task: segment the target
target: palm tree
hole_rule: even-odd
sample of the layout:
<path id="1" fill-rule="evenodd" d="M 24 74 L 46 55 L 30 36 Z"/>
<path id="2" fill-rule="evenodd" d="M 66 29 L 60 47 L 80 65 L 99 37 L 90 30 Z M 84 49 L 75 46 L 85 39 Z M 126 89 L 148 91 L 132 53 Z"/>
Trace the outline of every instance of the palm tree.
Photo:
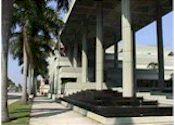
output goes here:
<path id="1" fill-rule="evenodd" d="M 35 54 L 38 52 L 34 52 L 42 45 L 37 44 L 41 42 L 47 41 L 46 42 L 42 47 L 45 49 L 51 50 L 51 48 L 47 46 L 48 43 L 52 36 L 58 34 L 58 31 L 63 23 L 62 22 L 58 17 L 56 12 L 50 8 L 48 8 L 44 2 L 41 4 L 36 4 L 36 2 L 28 0 L 30 1 L 26 1 L 21 3 L 21 2 L 15 5 L 14 22 L 14 26 L 18 25 L 17 24 L 21 26 L 22 28 L 21 32 L 15 33 L 13 34 L 17 35 L 22 34 L 22 36 L 20 36 L 18 40 L 21 40 L 23 45 L 22 49 L 18 49 L 19 51 L 23 50 L 23 54 L 22 56 L 20 51 L 18 56 L 23 58 L 23 62 L 24 66 L 23 70 L 24 78 L 23 91 L 22 98 L 22 102 L 25 103 L 27 102 L 27 69 L 27 65 L 30 64 L 32 68 L 35 68 L 34 63 L 36 58 Z M 34 50 L 32 47 L 34 44 Z M 45 37 L 44 39 L 42 38 Z M 20 45 L 22 44 L 17 44 Z"/>
<path id="2" fill-rule="evenodd" d="M 66 12 L 67 12 L 69 8 L 69 3 L 70 5 L 69 1 L 71 0 L 55 0 L 57 3 L 57 9 L 58 11 L 62 10 Z"/>
<path id="3" fill-rule="evenodd" d="M 147 68 L 150 69 L 158 69 L 158 63 L 152 62 L 148 64 Z"/>
<path id="4" fill-rule="evenodd" d="M 2 0 L 2 56 L 1 63 L 2 71 L 1 76 L 2 74 L 1 88 L 1 92 L 2 90 L 1 95 L 2 93 L 1 98 L 1 114 L 2 112 L 1 118 L 2 122 L 8 121 L 9 120 L 7 104 L 7 97 L 8 99 L 7 94 L 7 70 L 8 54 L 8 48 L 9 40 L 8 42 L 10 35 L 11 20 L 13 9 L 13 0 Z"/>
<path id="5" fill-rule="evenodd" d="M 39 38 L 41 36 L 36 36 L 38 37 L 37 40 L 35 36 L 35 41 L 31 42 L 30 43 L 30 47 L 32 51 L 32 55 L 33 59 L 32 59 L 34 63 L 31 66 L 31 59 L 27 57 L 31 69 L 24 69 L 24 68 L 28 66 L 23 66 L 23 74 L 26 75 L 23 77 L 27 78 L 27 70 L 33 70 L 33 74 L 31 79 L 35 79 L 39 74 L 43 76 L 47 74 L 47 68 L 46 68 L 48 64 L 47 63 L 46 59 L 49 55 L 49 54 L 52 50 L 52 48 L 51 48 L 54 44 L 54 42 L 53 41 L 49 41 L 49 42 L 44 39 L 46 38 Z M 24 45 L 20 44 L 24 42 L 19 40 L 22 36 L 22 34 L 17 35 L 19 36 L 15 36 L 16 38 L 14 39 L 13 37 L 13 41 L 10 42 L 10 51 L 13 55 L 14 58 L 18 58 L 19 62 L 19 64 L 25 64 L 22 62 L 26 61 L 23 59 L 24 54 L 21 54 L 25 52 L 23 51 L 22 50 L 23 46 Z M 23 86 L 24 91 L 27 93 L 26 89 L 26 85 L 25 88 Z M 24 71 L 26 71 L 25 74 L 24 73 Z M 43 37 L 45 37 L 44 35 Z M 35 94 L 34 92 L 33 94 Z"/>
<path id="6" fill-rule="evenodd" d="M 2 79 L 1 86 L 2 92 L 1 105 L 2 119 L 1 117 L 2 122 L 8 121 L 9 119 L 8 115 L 7 100 L 7 65 L 8 59 L 8 42 L 10 35 L 10 28 L 12 20 L 11 21 L 13 10 L 13 4 L 14 0 L 2 0 L 2 59 L 1 63 L 2 71 Z M 69 4 L 65 4 L 67 0 L 61 0 L 59 3 L 59 0 L 58 1 L 59 8 L 62 8 L 62 6 L 67 5 Z M 34 1 L 38 4 L 40 4 L 41 1 L 42 3 L 42 0 L 36 0 L 38 1 Z M 16 2 L 23 2 L 25 1 L 20 1 L 16 0 Z"/>
<path id="7" fill-rule="evenodd" d="M 55 43 L 52 41 L 47 41 L 44 37 L 42 38 L 38 38 L 41 36 L 38 36 L 37 40 L 35 37 L 35 42 L 33 43 L 31 47 L 33 54 L 33 61 L 35 62 L 32 66 L 33 74 L 31 76 L 33 77 L 31 78 L 33 82 L 38 75 L 40 75 L 44 77 L 46 76 L 47 72 L 48 72 L 46 66 L 47 68 L 48 64 L 46 60 L 48 58 L 49 54 L 49 53 L 53 51 L 52 49 L 52 45 L 53 47 Z M 36 91 L 35 90 L 36 88 L 34 84 L 34 82 L 33 85 L 34 88 L 30 87 L 33 89 L 32 91 L 35 96 L 36 92 L 35 94 Z"/>

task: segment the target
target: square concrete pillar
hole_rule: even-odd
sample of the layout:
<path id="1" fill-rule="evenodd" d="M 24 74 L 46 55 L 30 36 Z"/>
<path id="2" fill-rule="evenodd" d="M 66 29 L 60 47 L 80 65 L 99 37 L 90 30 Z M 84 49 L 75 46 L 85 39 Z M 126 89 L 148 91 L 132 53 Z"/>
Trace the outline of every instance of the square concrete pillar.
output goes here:
<path id="1" fill-rule="evenodd" d="M 55 75 L 54 82 L 54 94 L 57 94 L 58 90 L 58 75 L 57 68 L 56 66 L 54 73 L 55 74 L 54 77 Z"/>
<path id="2" fill-rule="evenodd" d="M 34 86 L 35 94 L 36 96 L 38 91 L 37 88 L 37 78 L 35 76 L 34 81 Z"/>
<path id="3" fill-rule="evenodd" d="M 163 89 L 164 85 L 164 57 L 163 42 L 163 37 L 162 24 L 162 20 L 160 14 L 161 12 L 159 3 L 157 3 L 157 14 L 158 12 L 157 17 L 157 46 L 158 50 L 157 48 L 158 52 L 158 72 L 159 70 L 158 77 L 158 84 L 160 89 Z"/>
<path id="4" fill-rule="evenodd" d="M 131 19 L 130 4 L 131 0 L 122 0 L 121 4 L 122 12 L 122 39 L 124 43 L 123 50 L 123 97 L 133 97 L 134 95 L 134 63 L 133 42 L 133 33 L 131 25 Z"/>
<path id="5" fill-rule="evenodd" d="M 51 74 L 51 78 L 50 89 L 51 97 L 52 99 L 52 95 L 54 94 L 54 77 L 55 77 L 53 73 Z"/>
<path id="6" fill-rule="evenodd" d="M 52 89 L 53 91 L 52 87 L 53 88 L 52 75 L 50 73 L 49 80 L 49 87 L 50 85 L 49 94 L 50 95 L 49 98 L 53 97 L 51 96 L 52 94 Z"/>
<path id="7" fill-rule="evenodd" d="M 54 94 L 54 74 L 52 74 L 51 87 L 51 94 Z"/>
<path id="8" fill-rule="evenodd" d="M 117 69 L 118 67 L 118 43 L 115 38 L 114 45 L 114 68 Z"/>
<path id="9" fill-rule="evenodd" d="M 71 44 L 66 46 L 67 50 L 66 55 L 70 61 L 73 68 L 74 64 L 73 62 L 74 54 L 74 46 Z"/>
<path id="10" fill-rule="evenodd" d="M 138 88 L 137 89 L 137 84 L 136 71 L 136 40 L 135 36 L 136 38 L 135 32 L 133 29 L 133 69 L 134 71 L 133 72 L 134 76 L 133 74 L 134 82 L 134 96 L 137 96 L 135 95 Z"/>
<path id="11" fill-rule="evenodd" d="M 102 26 L 103 28 L 102 19 L 103 21 L 102 16 L 102 1 L 98 1 L 96 2 L 97 8 L 96 6 L 97 10 L 97 18 L 96 22 L 97 20 L 96 25 L 96 88 L 97 90 L 101 90 L 103 86 L 104 78 L 104 54 L 103 41 L 103 37 Z"/>
<path id="12" fill-rule="evenodd" d="M 82 44 L 82 83 L 86 83 L 88 78 L 88 64 L 87 49 L 87 32 L 85 26 L 83 29 Z"/>
<path id="13" fill-rule="evenodd" d="M 56 73 L 57 71 L 57 95 L 60 95 L 61 91 L 61 79 L 59 75 L 60 66 L 58 64 L 57 68 Z"/>
<path id="14" fill-rule="evenodd" d="M 77 67 L 79 65 L 77 64 L 78 58 L 78 45 L 75 41 L 74 45 L 73 54 L 73 67 Z"/>

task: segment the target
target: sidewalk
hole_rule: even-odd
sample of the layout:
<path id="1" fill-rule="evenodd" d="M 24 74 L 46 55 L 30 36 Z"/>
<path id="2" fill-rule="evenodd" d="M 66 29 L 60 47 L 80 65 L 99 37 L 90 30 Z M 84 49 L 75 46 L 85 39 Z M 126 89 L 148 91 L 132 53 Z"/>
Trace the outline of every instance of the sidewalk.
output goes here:
<path id="1" fill-rule="evenodd" d="M 8 105 L 9 105 L 19 100 L 20 100 L 21 96 L 21 93 L 17 92 L 8 92 Z"/>
<path id="2" fill-rule="evenodd" d="M 47 99 L 47 97 L 36 97 L 34 100 L 32 107 L 30 122 L 30 124 L 28 125 L 103 125 L 99 123 L 80 114 L 73 111 L 72 110 L 65 107 L 58 103 L 54 102 L 51 100 Z"/>
<path id="3" fill-rule="evenodd" d="M 20 99 L 12 99 L 8 100 L 8 105 L 9 105 L 19 100 Z"/>

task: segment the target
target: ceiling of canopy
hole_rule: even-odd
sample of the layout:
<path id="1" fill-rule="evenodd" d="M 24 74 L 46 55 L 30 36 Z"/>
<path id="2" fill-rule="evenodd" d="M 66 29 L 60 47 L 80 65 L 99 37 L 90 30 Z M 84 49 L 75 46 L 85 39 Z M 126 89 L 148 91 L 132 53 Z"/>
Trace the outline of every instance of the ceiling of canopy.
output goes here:
<path id="1" fill-rule="evenodd" d="M 73 42 L 77 42 L 81 43 L 81 39 L 82 35 L 81 31 L 82 23 L 85 19 L 86 20 L 88 29 L 88 40 L 89 42 L 93 42 L 95 41 L 96 31 L 96 1 L 94 0 L 76 0 L 76 1 L 69 16 L 61 35 L 61 38 L 63 43 L 68 44 Z M 114 41 L 118 41 L 121 40 L 121 0 L 104 0 L 102 1 L 103 9 L 103 40 L 104 48 L 106 48 L 114 44 Z M 157 14 L 158 14 L 157 9 L 157 0 L 131 0 L 131 12 L 132 28 L 136 31 L 137 31 L 141 29 L 156 20 Z M 160 9 L 161 11 L 160 15 L 163 16 L 172 11 L 172 0 L 159 0 L 159 3 L 161 7 Z"/>

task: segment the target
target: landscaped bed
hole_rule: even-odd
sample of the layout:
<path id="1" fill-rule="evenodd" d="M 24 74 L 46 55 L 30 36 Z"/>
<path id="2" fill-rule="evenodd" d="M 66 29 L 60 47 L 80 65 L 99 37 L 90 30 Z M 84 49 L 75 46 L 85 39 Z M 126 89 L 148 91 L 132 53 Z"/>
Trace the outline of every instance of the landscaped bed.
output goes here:
<path id="1" fill-rule="evenodd" d="M 8 122 L 4 123 L 1 124 L 4 125 L 29 125 L 30 113 L 32 104 L 23 104 L 19 101 L 15 102 L 10 105 L 9 104 L 9 109 L 10 119 L 12 119 Z"/>
<path id="2" fill-rule="evenodd" d="M 122 93 L 120 93 L 116 91 L 107 90 L 103 91 L 99 91 L 89 90 L 90 91 L 85 91 L 79 92 L 69 96 L 60 99 L 62 100 L 77 106 L 95 113 L 102 116 L 107 117 L 134 117 L 153 116 L 172 116 L 172 106 L 159 106 L 157 101 L 144 100 L 142 97 L 136 97 L 138 98 L 132 97 L 122 97 Z"/>

